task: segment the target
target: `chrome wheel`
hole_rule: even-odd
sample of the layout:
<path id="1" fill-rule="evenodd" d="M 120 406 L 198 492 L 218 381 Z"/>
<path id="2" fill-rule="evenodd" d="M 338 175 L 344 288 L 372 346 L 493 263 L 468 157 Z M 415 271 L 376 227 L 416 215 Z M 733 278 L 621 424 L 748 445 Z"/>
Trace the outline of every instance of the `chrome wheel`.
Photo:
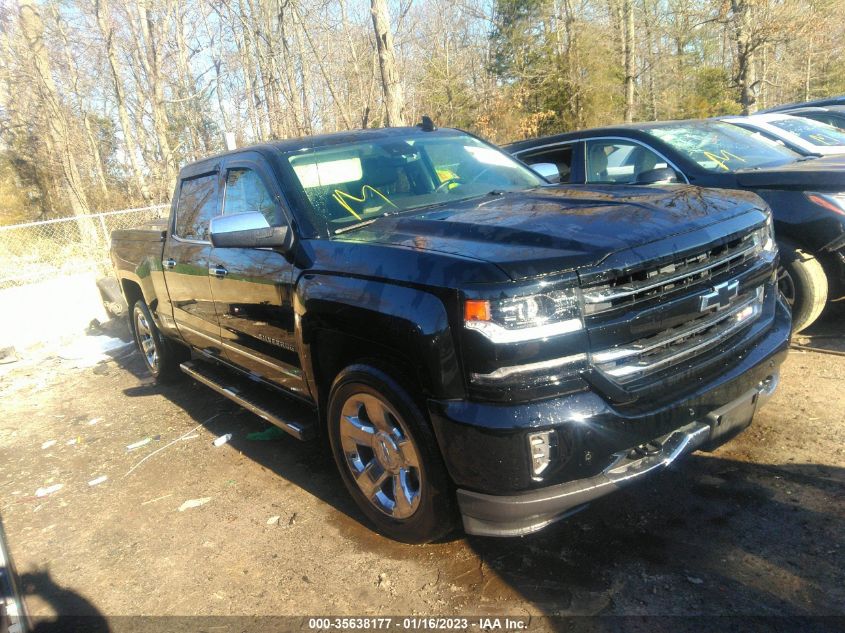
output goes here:
<path id="1" fill-rule="evenodd" d="M 401 418 L 389 404 L 377 396 L 360 392 L 349 397 L 342 406 L 339 434 L 346 465 L 359 489 L 372 505 L 385 515 L 397 519 L 405 519 L 413 515 L 420 503 L 421 472 L 419 455 Z"/>
<path id="2" fill-rule="evenodd" d="M 154 371 L 158 371 L 158 355 L 152 332 L 151 327 L 142 311 L 137 310 L 135 324 L 136 335 L 140 350 L 141 350 L 149 367 Z"/>

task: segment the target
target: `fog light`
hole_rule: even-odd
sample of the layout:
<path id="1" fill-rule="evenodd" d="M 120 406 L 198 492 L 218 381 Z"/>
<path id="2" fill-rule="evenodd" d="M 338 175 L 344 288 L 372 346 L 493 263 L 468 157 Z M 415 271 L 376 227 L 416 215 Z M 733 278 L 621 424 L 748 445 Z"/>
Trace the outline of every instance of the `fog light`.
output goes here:
<path id="1" fill-rule="evenodd" d="M 528 440 L 532 463 L 532 472 L 534 476 L 539 476 L 549 466 L 551 459 L 551 451 L 554 438 L 554 430 L 537 432 L 528 434 Z"/>

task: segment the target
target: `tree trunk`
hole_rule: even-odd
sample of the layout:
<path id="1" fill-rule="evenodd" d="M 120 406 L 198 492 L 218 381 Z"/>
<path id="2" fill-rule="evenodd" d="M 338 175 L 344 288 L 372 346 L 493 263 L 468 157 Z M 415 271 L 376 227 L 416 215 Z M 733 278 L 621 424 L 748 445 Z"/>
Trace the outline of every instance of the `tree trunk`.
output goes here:
<path id="1" fill-rule="evenodd" d="M 741 107 L 744 116 L 757 111 L 755 90 L 757 86 L 756 77 L 754 46 L 751 40 L 752 26 L 751 8 L 746 0 L 732 0 L 732 7 L 734 23 L 735 42 L 737 54 L 736 58 L 737 70 L 735 79 L 738 87 Z"/>
<path id="2" fill-rule="evenodd" d="M 804 72 L 803 92 L 804 96 L 804 101 L 810 100 L 811 90 L 811 78 L 812 62 L 813 42 L 811 37 L 808 48 L 807 49 Z"/>
<path id="3" fill-rule="evenodd" d="M 386 0 L 371 0 L 371 11 L 378 53 L 381 75 L 387 126 L 401 126 L 405 125 L 404 115 L 405 109 L 402 87 L 396 67 L 395 55 L 388 10 Z"/>
<path id="4" fill-rule="evenodd" d="M 633 0 L 623 0 L 623 43 L 624 65 L 625 108 L 624 113 L 625 120 L 628 124 L 633 121 L 634 113 L 635 82 L 634 63 L 634 11 Z"/>
<path id="5" fill-rule="evenodd" d="M 19 0 L 19 16 L 21 28 L 35 72 L 36 89 L 46 111 L 48 146 L 52 148 L 52 155 L 58 158 L 61 169 L 60 178 L 73 214 L 77 219 L 80 232 L 86 243 L 93 246 L 98 240 L 98 235 L 92 220 L 86 216 L 91 212 L 86 195 L 82 185 L 75 158 L 71 150 L 66 113 L 61 103 L 56 85 L 52 76 L 50 64 L 45 46 L 43 21 L 33 0 Z"/>
<path id="6" fill-rule="evenodd" d="M 150 95 L 150 105 L 152 112 L 153 128 L 163 169 L 159 175 L 162 186 L 169 187 L 175 178 L 175 163 L 169 139 L 169 119 L 165 101 L 163 79 L 161 72 L 161 44 L 158 40 L 159 31 L 154 14 L 148 11 L 146 3 L 129 3 L 130 8 L 135 7 L 137 24 L 140 34 L 139 43 L 141 50 L 140 59 L 147 82 Z"/>
<path id="7" fill-rule="evenodd" d="M 52 16 L 61 37 L 63 54 L 69 75 L 75 104 L 82 118 L 92 164 L 91 166 L 96 177 L 102 196 L 101 203 L 107 203 L 109 192 L 104 169 L 98 144 L 91 126 L 87 109 L 87 105 L 79 86 L 80 80 L 75 60 L 72 54 L 63 20 L 55 3 L 51 3 Z"/>
<path id="8" fill-rule="evenodd" d="M 115 45 L 108 0 L 97 0 L 95 6 L 96 20 L 101 34 L 105 41 L 106 52 L 110 70 L 116 101 L 118 117 L 124 139 L 124 143 L 136 190 L 148 203 L 152 198 L 150 191 L 138 160 L 138 147 L 135 134 L 127 109 L 125 91 L 123 83 L 121 63 Z"/>

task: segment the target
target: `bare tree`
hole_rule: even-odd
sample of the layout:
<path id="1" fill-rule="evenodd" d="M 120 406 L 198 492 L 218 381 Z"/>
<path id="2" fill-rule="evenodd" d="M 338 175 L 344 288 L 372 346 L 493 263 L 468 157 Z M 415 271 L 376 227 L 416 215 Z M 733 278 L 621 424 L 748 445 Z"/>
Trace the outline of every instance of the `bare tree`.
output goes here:
<path id="1" fill-rule="evenodd" d="M 89 213 L 90 209 L 87 198 L 79 173 L 75 156 L 71 150 L 72 145 L 66 113 L 61 103 L 58 91 L 53 77 L 44 37 L 44 24 L 38 9 L 33 0 L 19 0 L 19 15 L 20 25 L 31 59 L 34 71 L 35 87 L 46 110 L 48 125 L 48 146 L 60 167 L 59 175 L 73 215 L 77 216 L 80 230 L 92 244 L 97 238 L 96 230 L 90 219 L 81 217 Z"/>
<path id="2" fill-rule="evenodd" d="M 386 122 L 387 126 L 400 126 L 405 125 L 405 107 L 402 86 L 398 76 L 388 9 L 385 0 L 371 0 L 371 12 L 379 60 L 384 98 Z"/>
<path id="3" fill-rule="evenodd" d="M 140 194 L 144 201 L 150 201 L 152 196 L 139 163 L 139 153 L 134 126 L 130 120 L 126 102 L 126 97 L 123 79 L 122 65 L 116 48 L 115 35 L 110 12 L 109 0 L 96 0 L 94 6 L 96 21 L 105 46 L 105 50 L 109 65 L 109 73 L 115 98 L 119 123 L 122 131 L 126 154 L 131 171 L 135 189 Z"/>

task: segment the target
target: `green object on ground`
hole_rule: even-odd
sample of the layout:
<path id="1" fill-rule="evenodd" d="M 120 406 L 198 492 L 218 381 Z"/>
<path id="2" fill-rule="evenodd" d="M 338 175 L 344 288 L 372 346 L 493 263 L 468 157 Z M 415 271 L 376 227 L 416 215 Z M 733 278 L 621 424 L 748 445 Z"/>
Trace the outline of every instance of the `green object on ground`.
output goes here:
<path id="1" fill-rule="evenodd" d="M 282 438 L 287 435 L 283 430 L 275 426 L 272 426 L 263 431 L 250 433 L 246 435 L 247 440 L 256 441 L 268 441 Z"/>

